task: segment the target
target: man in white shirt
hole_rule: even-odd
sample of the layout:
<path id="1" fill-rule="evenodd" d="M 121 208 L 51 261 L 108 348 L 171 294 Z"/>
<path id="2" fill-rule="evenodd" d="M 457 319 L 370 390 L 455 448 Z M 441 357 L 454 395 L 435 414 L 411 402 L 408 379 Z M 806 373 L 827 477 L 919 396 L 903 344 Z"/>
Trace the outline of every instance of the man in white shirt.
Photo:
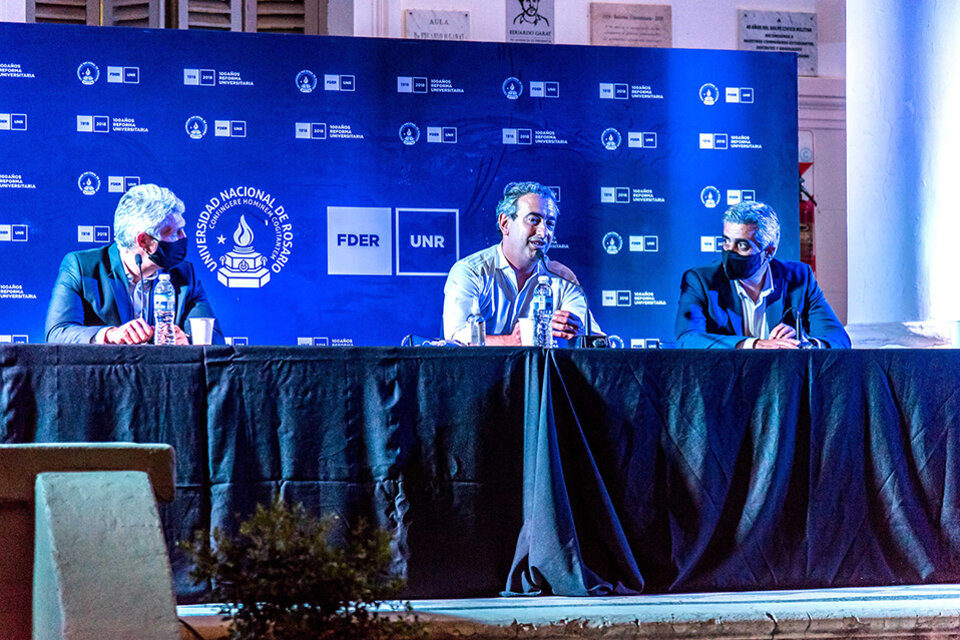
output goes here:
<path id="1" fill-rule="evenodd" d="M 486 323 L 486 344 L 493 346 L 521 345 L 518 318 L 531 318 L 534 288 L 540 275 L 550 276 L 554 299 L 553 336 L 566 342 L 583 333 L 583 320 L 586 316 L 586 300 L 578 286 L 564 280 L 576 281 L 571 271 L 560 263 L 548 260 L 545 255 L 550 248 L 559 212 L 554 196 L 548 188 L 533 181 L 508 184 L 497 208 L 497 225 L 502 238 L 500 243 L 461 259 L 450 269 L 444 290 L 443 326 L 445 338 L 467 342 L 468 330 L 466 321 L 475 300 Z"/>
<path id="2" fill-rule="evenodd" d="M 810 267 L 802 263 L 774 259 L 780 239 L 780 226 L 775 211 L 767 205 L 756 202 L 744 202 L 728 209 L 723 216 L 723 254 L 720 263 L 688 270 L 683 277 L 675 327 L 679 346 L 687 348 L 724 348 L 795 349 L 802 346 L 825 348 L 850 348 L 849 338 L 816 282 Z"/>

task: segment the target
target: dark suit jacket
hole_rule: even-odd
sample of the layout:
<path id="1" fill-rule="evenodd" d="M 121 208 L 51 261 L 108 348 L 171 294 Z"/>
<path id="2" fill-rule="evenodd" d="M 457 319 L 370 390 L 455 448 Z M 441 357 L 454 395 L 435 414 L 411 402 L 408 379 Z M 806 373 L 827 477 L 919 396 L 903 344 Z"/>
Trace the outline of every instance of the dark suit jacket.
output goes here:
<path id="1" fill-rule="evenodd" d="M 679 348 L 733 348 L 744 339 L 742 305 L 733 282 L 727 278 L 720 262 L 709 266 L 690 269 L 683 276 L 675 329 Z M 771 329 L 782 321 L 785 314 L 800 318 L 805 334 L 822 342 L 824 346 L 832 348 L 850 348 L 851 342 L 841 323 L 829 305 L 817 283 L 809 266 L 804 263 L 772 259 L 770 266 L 775 291 L 768 296 L 765 316 Z"/>
<path id="2" fill-rule="evenodd" d="M 116 243 L 104 247 L 68 253 L 64 258 L 53 290 L 46 320 L 46 341 L 53 343 L 72 343 L 89 344 L 99 330 L 106 326 L 118 326 L 133 319 L 133 308 L 127 289 L 127 280 Z M 175 321 L 185 331 L 189 317 L 215 317 L 200 282 L 196 279 L 192 265 L 188 262 L 183 262 L 169 271 L 176 294 L 177 303 Z M 213 343 L 221 345 L 224 341 L 217 321 L 214 326 Z M 152 309 L 152 291 L 147 307 Z"/>

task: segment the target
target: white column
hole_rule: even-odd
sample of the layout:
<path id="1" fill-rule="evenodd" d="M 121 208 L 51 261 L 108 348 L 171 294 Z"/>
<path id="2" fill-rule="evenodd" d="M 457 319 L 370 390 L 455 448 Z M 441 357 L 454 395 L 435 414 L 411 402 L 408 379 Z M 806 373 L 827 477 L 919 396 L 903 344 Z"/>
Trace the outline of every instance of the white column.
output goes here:
<path id="1" fill-rule="evenodd" d="M 953 0 L 847 0 L 848 253 L 848 317 L 850 324 L 928 322 L 960 320 L 960 211 L 955 194 L 960 193 L 960 151 L 960 75 L 956 71 L 960 14 L 960 4 Z"/>

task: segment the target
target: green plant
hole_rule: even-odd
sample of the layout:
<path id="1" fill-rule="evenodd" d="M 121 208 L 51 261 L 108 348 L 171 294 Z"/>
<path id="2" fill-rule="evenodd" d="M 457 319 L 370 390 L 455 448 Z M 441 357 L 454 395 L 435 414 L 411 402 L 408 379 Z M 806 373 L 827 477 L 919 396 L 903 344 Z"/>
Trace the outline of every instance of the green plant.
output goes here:
<path id="1" fill-rule="evenodd" d="M 179 544 L 195 564 L 191 576 L 197 584 L 212 581 L 210 599 L 224 604 L 223 613 L 232 620 L 231 637 L 240 640 L 286 640 L 414 638 L 422 635 L 422 625 L 409 615 L 409 603 L 396 615 L 385 617 L 377 614 L 376 606 L 399 595 L 404 582 L 390 574 L 389 535 L 383 530 L 372 528 L 361 522 L 343 545 L 332 545 L 329 540 L 334 519 L 314 519 L 300 504 L 290 507 L 278 498 L 270 507 L 258 505 L 254 514 L 239 526 L 239 535 L 232 537 L 214 528 L 212 547 L 206 531 L 197 532 L 192 542 L 184 541 Z"/>

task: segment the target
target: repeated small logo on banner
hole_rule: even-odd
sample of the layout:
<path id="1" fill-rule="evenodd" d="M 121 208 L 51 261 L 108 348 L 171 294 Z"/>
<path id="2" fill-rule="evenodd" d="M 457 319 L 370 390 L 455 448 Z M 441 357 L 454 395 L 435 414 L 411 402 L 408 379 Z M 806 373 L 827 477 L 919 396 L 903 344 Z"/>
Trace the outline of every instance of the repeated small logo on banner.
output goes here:
<path id="1" fill-rule="evenodd" d="M 311 70 L 302 70 L 297 75 L 295 80 L 297 88 L 303 93 L 311 93 L 317 87 L 317 77 Z"/>
<path id="2" fill-rule="evenodd" d="M 756 194 L 755 190 L 749 189 L 728 189 L 726 192 L 726 205 L 731 206 L 736 205 L 742 202 L 752 202 L 756 200 Z"/>
<path id="3" fill-rule="evenodd" d="M 505 97 L 511 100 L 516 100 L 523 94 L 523 84 L 517 77 L 508 77 L 502 84 L 502 91 Z"/>
<path id="4" fill-rule="evenodd" d="M 205 136 L 207 132 L 207 124 L 205 119 L 200 116 L 195 115 L 187 119 L 185 123 L 185 130 L 191 139 L 199 140 Z"/>
<path id="5" fill-rule="evenodd" d="M 87 61 L 80 64 L 77 70 L 77 75 L 82 84 L 89 86 L 95 84 L 99 78 L 100 72 L 98 66 L 92 62 Z"/>
<path id="6" fill-rule="evenodd" d="M 725 87 L 725 103 L 731 103 L 750 104 L 754 103 L 754 89 L 751 87 Z"/>
<path id="7" fill-rule="evenodd" d="M 77 243 L 91 243 L 106 244 L 111 242 L 111 227 L 104 225 L 78 225 L 77 230 Z"/>
<path id="8" fill-rule="evenodd" d="M 622 142 L 622 137 L 619 131 L 615 128 L 610 127 L 604 130 L 601 135 L 601 143 L 603 144 L 604 148 L 611 151 L 619 148 Z"/>
<path id="9" fill-rule="evenodd" d="M 23 242 L 28 242 L 28 225 L 24 224 L 0 224 L 0 241 Z"/>
<path id="10" fill-rule="evenodd" d="M 666 300 L 657 296 L 656 292 L 650 291 L 616 290 L 603 290 L 601 299 L 603 307 L 629 307 L 652 306 L 666 306 Z"/>
<path id="11" fill-rule="evenodd" d="M 464 89 L 455 85 L 453 81 L 449 78 L 430 78 L 423 76 L 397 76 L 397 93 L 418 94 L 422 94 L 433 93 L 460 94 L 464 93 Z"/>
<path id="12" fill-rule="evenodd" d="M 29 340 L 28 335 L 24 334 L 0 334 L 0 344 L 28 344 Z"/>
<path id="13" fill-rule="evenodd" d="M 699 92 L 699 98 L 704 105 L 711 106 L 715 105 L 719 99 L 720 95 L 718 87 L 711 83 L 706 83 L 701 86 Z"/>
<path id="14" fill-rule="evenodd" d="M 352 92 L 356 90 L 356 83 L 354 75 L 346 75 L 324 74 L 324 91 L 333 91 Z"/>
<path id="15" fill-rule="evenodd" d="M 141 184 L 141 178 L 138 176 L 108 176 L 107 180 L 109 193 L 124 193 L 134 186 Z"/>
<path id="16" fill-rule="evenodd" d="M 700 200 L 705 207 L 709 209 L 715 208 L 720 202 L 721 195 L 719 189 L 713 186 L 707 186 L 700 192 Z"/>
<path id="17" fill-rule="evenodd" d="M 185 68 L 183 71 L 183 84 L 187 86 L 216 86 L 216 71 L 212 69 Z"/>
<path id="18" fill-rule="evenodd" d="M 300 139 L 306 139 L 325 140 L 327 137 L 327 127 L 326 123 L 317 123 L 299 122 L 295 124 L 295 138 Z"/>
<path id="19" fill-rule="evenodd" d="M 646 252 L 650 253 L 659 252 L 659 236 L 653 235 L 637 236 L 631 235 L 628 239 L 629 252 Z"/>
<path id="20" fill-rule="evenodd" d="M 140 80 L 140 67 L 107 66 L 107 82 L 113 84 L 139 84 Z"/>
<path id="21" fill-rule="evenodd" d="M 78 179 L 78 186 L 82 194 L 86 196 L 91 196 L 96 194 L 99 190 L 101 185 L 101 181 L 98 175 L 93 172 L 88 171 L 83 173 L 82 173 Z"/>
<path id="22" fill-rule="evenodd" d="M 427 143 L 439 143 L 456 144 L 458 140 L 456 127 L 427 126 Z"/>
<path id="23" fill-rule="evenodd" d="M 420 137 L 420 130 L 418 126 L 410 121 L 400 126 L 399 135 L 400 139 L 404 145 L 412 146 L 417 143 Z"/>
<path id="24" fill-rule="evenodd" d="M 605 252 L 610 255 L 615 255 L 619 253 L 623 245 L 622 237 L 617 233 L 612 231 L 604 234 L 602 241 L 602 246 Z"/>
<path id="25" fill-rule="evenodd" d="M 630 100 L 628 99 L 660 100 L 664 99 L 664 94 L 655 92 L 652 86 L 645 84 L 613 83 L 600 82 L 599 85 L 599 98 L 603 100 Z"/>
<path id="26" fill-rule="evenodd" d="M 237 137 L 241 138 L 246 137 L 247 131 L 247 125 L 246 121 L 232 120 L 214 120 L 214 133 L 215 137 Z"/>
<path id="27" fill-rule="evenodd" d="M 0 113 L 0 131 L 6 130 L 9 131 L 27 131 L 27 115 L 22 113 Z"/>
<path id="28" fill-rule="evenodd" d="M 658 137 L 656 132 L 628 132 L 628 148 L 635 148 L 652 149 L 658 147 Z"/>
<path id="29" fill-rule="evenodd" d="M 723 236 L 700 236 L 700 251 L 706 253 L 715 253 L 722 252 Z"/>
<path id="30" fill-rule="evenodd" d="M 558 81 L 531 81 L 529 84 L 529 97 L 552 98 L 560 98 L 560 86 Z"/>
<path id="31" fill-rule="evenodd" d="M 728 143 L 728 135 L 724 133 L 699 133 L 699 148 L 704 149 L 725 150 L 729 148 Z"/>
<path id="32" fill-rule="evenodd" d="M 524 128 L 519 129 L 511 128 L 504 128 L 502 131 L 502 143 L 506 145 L 529 145 L 533 144 L 534 135 L 532 129 Z"/>

